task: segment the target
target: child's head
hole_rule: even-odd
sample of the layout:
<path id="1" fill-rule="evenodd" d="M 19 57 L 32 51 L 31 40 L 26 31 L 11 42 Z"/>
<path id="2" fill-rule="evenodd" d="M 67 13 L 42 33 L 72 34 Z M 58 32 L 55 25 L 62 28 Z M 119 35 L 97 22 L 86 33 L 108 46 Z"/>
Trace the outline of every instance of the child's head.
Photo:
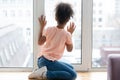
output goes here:
<path id="1" fill-rule="evenodd" d="M 73 15 L 73 11 L 70 4 L 66 3 L 59 3 L 55 9 L 56 12 L 55 15 L 57 22 L 57 23 L 61 25 L 61 24 L 65 24 L 69 21 L 70 17 L 74 16 Z"/>

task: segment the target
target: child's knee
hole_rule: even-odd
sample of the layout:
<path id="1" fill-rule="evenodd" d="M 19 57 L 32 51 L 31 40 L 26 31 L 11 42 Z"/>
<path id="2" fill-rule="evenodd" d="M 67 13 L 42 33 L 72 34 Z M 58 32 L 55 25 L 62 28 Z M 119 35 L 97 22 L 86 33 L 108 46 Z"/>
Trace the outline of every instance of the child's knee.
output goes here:
<path id="1" fill-rule="evenodd" d="M 74 71 L 73 79 L 76 79 L 77 77 L 77 73 L 75 72 Z"/>
<path id="2" fill-rule="evenodd" d="M 74 70 L 71 74 L 71 80 L 75 80 L 77 78 L 77 74 Z"/>

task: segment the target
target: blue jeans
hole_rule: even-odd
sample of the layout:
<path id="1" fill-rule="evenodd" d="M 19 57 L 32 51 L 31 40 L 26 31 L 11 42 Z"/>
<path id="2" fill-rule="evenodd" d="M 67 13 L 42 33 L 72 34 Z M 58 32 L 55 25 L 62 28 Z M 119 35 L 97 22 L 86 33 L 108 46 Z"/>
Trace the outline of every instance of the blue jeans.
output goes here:
<path id="1" fill-rule="evenodd" d="M 47 70 L 46 75 L 48 80 L 75 80 L 77 76 L 77 75 L 75 71 L 71 65 L 63 62 L 57 61 L 52 61 L 47 59 L 42 56 L 43 57 L 38 58 L 38 67 L 40 68 L 44 66 L 48 67 L 47 68 Z"/>

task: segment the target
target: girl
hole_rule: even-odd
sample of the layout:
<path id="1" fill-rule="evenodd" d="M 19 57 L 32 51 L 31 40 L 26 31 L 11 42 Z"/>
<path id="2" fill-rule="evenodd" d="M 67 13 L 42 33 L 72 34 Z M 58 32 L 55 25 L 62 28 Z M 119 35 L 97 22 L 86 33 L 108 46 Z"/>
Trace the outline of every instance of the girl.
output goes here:
<path id="1" fill-rule="evenodd" d="M 65 48 L 66 46 L 67 51 L 70 52 L 71 52 L 73 48 L 72 37 L 72 33 L 73 33 L 75 29 L 75 25 L 72 21 L 70 24 L 67 28 L 67 32 L 64 28 L 65 27 L 67 23 L 73 15 L 73 11 L 70 5 L 71 4 L 63 3 L 59 3 L 55 9 L 56 10 L 55 14 L 55 18 L 57 22 L 57 25 L 52 27 L 48 27 L 46 30 L 45 27 L 47 22 L 45 16 L 42 15 L 39 19 L 40 27 L 41 28 L 40 31 L 38 43 L 40 45 L 42 45 L 41 51 L 38 57 L 38 67 L 41 68 L 29 75 L 29 79 L 34 79 L 32 78 L 43 80 L 75 80 L 76 78 L 76 73 L 72 66 L 73 65 L 71 65 L 67 63 L 58 61 L 62 56 Z M 44 71 L 42 68 L 42 67 L 46 66 L 47 70 L 48 71 Z"/>

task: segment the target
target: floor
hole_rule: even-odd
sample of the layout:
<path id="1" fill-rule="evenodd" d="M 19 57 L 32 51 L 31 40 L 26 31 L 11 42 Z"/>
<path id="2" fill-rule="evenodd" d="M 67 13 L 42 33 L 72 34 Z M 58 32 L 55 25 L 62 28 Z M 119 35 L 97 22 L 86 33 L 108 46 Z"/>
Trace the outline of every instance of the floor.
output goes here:
<path id="1" fill-rule="evenodd" d="M 107 80 L 107 73 L 105 72 L 80 72 L 79 71 L 78 76 L 76 80 Z"/>
<path id="2" fill-rule="evenodd" d="M 107 80 L 107 76 L 106 72 L 78 72 L 78 76 L 76 80 Z M 28 80 L 28 77 L 27 76 L 31 73 L 29 72 L 0 72 L 0 80 Z"/>

